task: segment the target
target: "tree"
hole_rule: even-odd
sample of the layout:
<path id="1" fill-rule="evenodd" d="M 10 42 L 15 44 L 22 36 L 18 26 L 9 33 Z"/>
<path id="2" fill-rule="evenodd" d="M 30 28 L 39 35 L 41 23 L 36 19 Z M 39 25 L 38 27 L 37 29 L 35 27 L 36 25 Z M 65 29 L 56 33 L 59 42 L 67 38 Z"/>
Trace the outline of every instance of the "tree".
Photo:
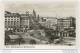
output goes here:
<path id="1" fill-rule="evenodd" d="M 30 44 L 36 44 L 36 41 L 34 40 L 30 40 Z"/>

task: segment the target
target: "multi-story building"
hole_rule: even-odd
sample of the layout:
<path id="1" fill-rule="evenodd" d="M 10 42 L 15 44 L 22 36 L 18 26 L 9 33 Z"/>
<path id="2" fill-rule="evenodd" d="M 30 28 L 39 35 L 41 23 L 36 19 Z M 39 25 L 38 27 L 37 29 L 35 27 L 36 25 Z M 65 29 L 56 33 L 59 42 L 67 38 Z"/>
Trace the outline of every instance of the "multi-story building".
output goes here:
<path id="1" fill-rule="evenodd" d="M 47 18 L 46 20 L 46 24 L 47 28 L 49 28 L 55 30 L 56 30 L 57 20 L 57 18 L 51 17 L 52 18 Z"/>
<path id="2" fill-rule="evenodd" d="M 56 30 L 57 20 L 57 18 L 53 17 L 42 17 L 41 19 L 40 17 L 39 23 L 43 26 L 50 29 Z"/>
<path id="3" fill-rule="evenodd" d="M 21 20 L 20 25 L 22 32 L 26 32 L 27 30 L 28 28 L 29 30 L 29 20 L 30 16 L 29 18 L 29 12 L 24 13 L 26 14 L 20 14 L 21 18 L 20 16 L 20 22 Z"/>
<path id="4" fill-rule="evenodd" d="M 46 24 L 46 18 L 40 17 L 39 20 L 39 24 L 40 22 L 41 26 L 44 26 L 45 28 Z"/>
<path id="5" fill-rule="evenodd" d="M 18 30 L 19 31 L 26 32 L 27 30 L 28 29 L 34 26 L 31 26 L 36 24 L 37 17 L 36 19 L 36 13 L 33 9 L 33 14 L 29 14 L 28 10 L 25 14 L 13 13 L 6 11 L 5 12 L 5 26 L 6 30 L 12 30 L 17 31 Z"/>
<path id="6" fill-rule="evenodd" d="M 13 13 L 5 11 L 5 29 L 8 30 L 13 30 L 15 28 L 19 28 L 20 26 L 20 15 L 17 13 Z"/>
<path id="7" fill-rule="evenodd" d="M 74 26 L 75 26 L 75 22 L 74 22 L 74 26 L 72 26 L 73 25 L 73 18 L 67 17 L 67 18 L 59 18 L 59 19 L 57 19 L 57 31 L 58 31 L 58 34 L 59 36 L 63 36 L 63 37 L 69 37 L 71 33 L 74 33 L 73 31 L 75 31 Z M 72 30 L 74 30 L 72 31 Z"/>

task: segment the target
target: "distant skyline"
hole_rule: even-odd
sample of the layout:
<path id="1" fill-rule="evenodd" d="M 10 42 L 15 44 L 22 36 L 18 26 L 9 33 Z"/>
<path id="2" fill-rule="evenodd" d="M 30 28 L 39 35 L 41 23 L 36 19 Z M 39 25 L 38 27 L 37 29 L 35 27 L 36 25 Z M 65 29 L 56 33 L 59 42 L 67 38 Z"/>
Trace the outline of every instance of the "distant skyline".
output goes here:
<path id="1" fill-rule="evenodd" d="M 78 3 L 74 2 L 44 2 L 40 3 L 42 2 L 39 2 L 35 3 L 37 2 L 31 3 L 26 2 L 28 1 L 24 2 L 12 2 L 8 1 L 10 2 L 5 2 L 5 10 L 7 11 L 21 13 L 25 13 L 26 11 L 30 11 L 28 12 L 32 13 L 33 9 L 37 12 L 35 13 L 41 15 L 39 16 L 43 16 L 46 17 L 44 16 L 48 17 L 46 16 L 53 17 L 57 17 L 55 16 L 61 17 L 74 16 L 75 18 L 76 14 L 76 6 L 77 8 L 76 4 Z"/>

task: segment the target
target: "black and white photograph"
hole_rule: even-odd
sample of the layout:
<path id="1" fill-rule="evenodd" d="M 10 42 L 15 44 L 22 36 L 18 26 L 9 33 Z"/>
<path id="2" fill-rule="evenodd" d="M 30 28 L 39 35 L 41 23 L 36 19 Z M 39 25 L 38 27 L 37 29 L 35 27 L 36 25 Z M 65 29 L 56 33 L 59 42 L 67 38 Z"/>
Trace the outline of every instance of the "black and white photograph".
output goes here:
<path id="1" fill-rule="evenodd" d="M 57 45 L 62 46 L 75 46 L 76 44 L 76 2 L 59 2 L 61 1 L 55 2 L 57 1 L 53 2 L 26 2 L 28 1 L 22 2 L 13 2 L 7 1 L 9 2 L 5 2 L 5 7 L 4 16 L 5 20 L 3 21 L 5 22 L 4 25 L 5 30 L 3 31 L 5 32 L 4 45 L 7 45 L 5 46 L 10 45 L 48 45 L 59 46 Z"/>

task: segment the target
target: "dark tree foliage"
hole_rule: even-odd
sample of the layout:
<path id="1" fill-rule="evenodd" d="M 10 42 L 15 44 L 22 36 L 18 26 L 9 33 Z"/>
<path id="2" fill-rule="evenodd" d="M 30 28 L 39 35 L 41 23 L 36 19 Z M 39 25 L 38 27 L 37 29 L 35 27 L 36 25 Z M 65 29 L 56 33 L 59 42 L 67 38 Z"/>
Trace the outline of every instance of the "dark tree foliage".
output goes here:
<path id="1" fill-rule="evenodd" d="M 30 44 L 36 44 L 36 41 L 34 40 L 30 40 Z"/>

